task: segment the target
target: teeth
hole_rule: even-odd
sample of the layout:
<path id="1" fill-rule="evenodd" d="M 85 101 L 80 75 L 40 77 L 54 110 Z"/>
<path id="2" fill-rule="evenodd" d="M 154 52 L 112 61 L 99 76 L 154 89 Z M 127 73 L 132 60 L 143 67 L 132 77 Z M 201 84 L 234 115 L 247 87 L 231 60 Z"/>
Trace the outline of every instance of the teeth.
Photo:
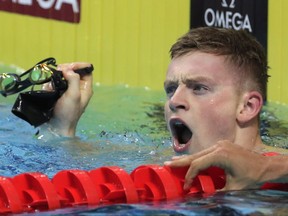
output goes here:
<path id="1" fill-rule="evenodd" d="M 180 126 L 184 124 L 183 123 L 179 121 L 177 121 L 174 123 L 176 126 Z"/>
<path id="2" fill-rule="evenodd" d="M 187 144 L 178 143 L 178 146 L 183 147 Z M 174 140 L 174 145 L 176 145 L 175 141 Z"/>

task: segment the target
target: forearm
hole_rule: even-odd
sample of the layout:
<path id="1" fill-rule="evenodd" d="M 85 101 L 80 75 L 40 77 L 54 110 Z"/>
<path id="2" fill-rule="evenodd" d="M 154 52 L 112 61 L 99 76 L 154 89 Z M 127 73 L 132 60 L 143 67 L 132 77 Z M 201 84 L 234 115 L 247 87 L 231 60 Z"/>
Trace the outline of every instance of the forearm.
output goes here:
<path id="1" fill-rule="evenodd" d="M 57 120 L 53 119 L 50 120 L 50 121 L 40 126 L 39 127 L 39 135 L 47 140 L 51 140 L 55 138 L 56 137 L 67 137 L 65 138 L 72 137 L 70 138 L 75 137 L 76 127 L 67 127 L 63 124 L 61 124 L 57 123 Z"/>
<path id="2" fill-rule="evenodd" d="M 267 157 L 266 164 L 264 165 L 264 169 L 262 173 L 263 173 L 261 178 L 263 181 L 264 182 L 283 183 L 288 183 L 288 156 L 286 155 L 278 155 L 280 156 L 275 156 Z"/>

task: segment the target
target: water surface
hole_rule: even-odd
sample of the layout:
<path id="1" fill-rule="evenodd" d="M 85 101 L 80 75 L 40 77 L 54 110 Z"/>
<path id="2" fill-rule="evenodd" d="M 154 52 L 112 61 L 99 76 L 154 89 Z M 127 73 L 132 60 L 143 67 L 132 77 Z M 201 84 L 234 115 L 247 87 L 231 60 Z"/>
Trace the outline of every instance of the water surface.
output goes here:
<path id="1" fill-rule="evenodd" d="M 163 106 L 166 98 L 162 91 L 153 91 L 146 88 L 131 88 L 122 85 L 111 87 L 95 85 L 93 97 L 78 125 L 77 138 L 73 139 L 56 137 L 30 125 L 9 112 L 17 96 L 11 96 L 7 98 L 0 97 L 1 116 L 0 121 L 0 175 L 11 177 L 23 173 L 36 171 L 46 174 L 50 179 L 58 172 L 62 170 L 75 169 L 91 170 L 103 166 L 120 166 L 129 173 L 138 166 L 145 164 L 158 164 L 163 165 L 163 161 L 168 160 L 175 154 L 172 149 L 169 135 L 164 121 Z M 36 213 L 42 215 L 60 214 L 89 215 L 206 215 L 283 215 L 288 211 L 288 193 L 280 191 L 259 191 L 235 191 L 207 196 L 186 197 L 185 199 L 173 200 L 167 202 L 130 204 L 117 204 L 104 206 L 68 208 L 49 212 Z M 288 127 L 286 114 L 288 109 L 285 105 L 268 103 L 264 108 L 261 114 L 261 134 L 264 142 L 268 145 L 287 148 Z"/>

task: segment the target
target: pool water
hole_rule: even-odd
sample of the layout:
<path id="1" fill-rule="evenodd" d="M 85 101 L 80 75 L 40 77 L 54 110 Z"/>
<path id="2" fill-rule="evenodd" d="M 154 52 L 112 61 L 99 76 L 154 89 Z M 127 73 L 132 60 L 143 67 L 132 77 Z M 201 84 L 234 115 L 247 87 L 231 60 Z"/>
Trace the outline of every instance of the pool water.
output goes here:
<path id="1" fill-rule="evenodd" d="M 5 159 L 0 165 L 0 175 L 11 176 L 24 172 L 37 171 L 42 172 L 51 177 L 60 170 L 76 168 L 83 169 L 90 169 L 101 166 L 118 165 L 130 172 L 138 165 L 150 163 L 160 163 L 166 159 L 170 158 L 173 153 L 170 143 L 169 137 L 163 118 L 163 102 L 164 98 L 161 92 L 156 92 L 151 94 L 151 90 L 127 88 L 123 86 L 113 87 L 99 87 L 95 86 L 94 92 L 94 96 L 91 101 L 78 125 L 77 138 L 73 139 L 69 138 L 61 138 L 51 135 L 33 127 L 26 122 L 15 116 L 11 112 L 11 108 L 16 96 L 10 96 L 6 98 L 1 97 L 0 102 L 1 111 L 0 128 L 1 143 L 0 154 Z"/>
<path id="2" fill-rule="evenodd" d="M 172 149 L 168 132 L 164 121 L 163 106 L 166 98 L 162 91 L 153 91 L 146 88 L 133 88 L 122 85 L 111 87 L 95 85 L 93 97 L 78 125 L 77 138 L 63 138 L 52 136 L 28 124 L 11 113 L 11 108 L 16 98 L 15 95 L 0 99 L 1 116 L 0 121 L 0 175 L 12 177 L 18 174 L 37 171 L 45 174 L 51 179 L 58 171 L 73 169 L 91 170 L 102 166 L 119 166 L 129 173 L 139 166 L 146 164 L 158 164 L 163 165 L 164 161 L 169 159 L 175 154 Z M 64 214 L 83 215 L 284 215 L 288 210 L 288 193 L 280 191 L 259 191 L 235 191 L 206 196 L 201 195 L 163 202 L 157 202 L 133 204 L 120 204 L 59 209 L 47 212 L 38 212 L 39 215 L 60 215 Z M 286 115 L 288 108 L 284 105 L 268 103 L 264 108 L 261 115 L 261 132 L 264 142 L 272 146 L 288 148 L 288 128 Z"/>

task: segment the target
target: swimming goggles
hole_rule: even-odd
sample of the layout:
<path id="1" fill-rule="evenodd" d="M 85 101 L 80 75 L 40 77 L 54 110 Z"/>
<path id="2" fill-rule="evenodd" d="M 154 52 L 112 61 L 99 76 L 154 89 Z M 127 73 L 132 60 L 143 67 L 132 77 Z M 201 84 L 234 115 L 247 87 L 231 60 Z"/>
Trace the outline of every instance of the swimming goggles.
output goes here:
<path id="1" fill-rule="evenodd" d="M 19 92 L 31 86 L 44 84 L 51 81 L 53 88 L 57 91 L 64 92 L 67 88 L 67 82 L 64 78 L 62 72 L 56 69 L 57 68 L 56 59 L 51 57 L 43 60 L 39 62 L 34 66 L 20 75 L 13 73 L 4 73 L 0 74 L 0 93 L 5 97 Z M 90 67 L 80 69 L 74 71 L 80 74 L 87 73 L 91 73 L 93 70 L 93 65 Z"/>
<path id="2" fill-rule="evenodd" d="M 6 73 L 0 74 L 0 92 L 4 97 L 20 92 L 12 108 L 12 113 L 36 127 L 48 121 L 52 118 L 55 105 L 57 101 L 62 94 L 67 90 L 68 86 L 67 82 L 63 76 L 62 71 L 57 70 L 57 67 L 55 58 L 48 58 L 39 62 L 34 66 L 20 75 L 13 73 Z M 93 64 L 92 66 L 74 70 L 75 74 L 76 73 L 84 75 L 93 72 Z M 36 85 L 41 85 L 50 81 L 53 89 L 52 91 L 38 90 L 36 89 Z M 22 92 L 21 91 L 29 87 L 32 86 L 32 89 L 30 91 Z"/>

